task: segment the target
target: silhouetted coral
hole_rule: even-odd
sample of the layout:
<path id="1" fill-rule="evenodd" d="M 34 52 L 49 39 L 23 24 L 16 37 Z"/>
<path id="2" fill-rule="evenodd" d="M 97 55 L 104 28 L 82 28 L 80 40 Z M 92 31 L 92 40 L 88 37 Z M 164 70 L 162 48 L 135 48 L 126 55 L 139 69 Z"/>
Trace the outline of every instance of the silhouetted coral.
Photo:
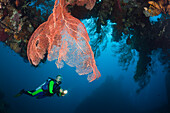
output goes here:
<path id="1" fill-rule="evenodd" d="M 9 104 L 8 104 L 3 100 L 4 96 L 4 95 L 0 90 L 0 113 L 9 113 Z"/>
<path id="2" fill-rule="evenodd" d="M 126 95 L 121 89 L 121 78 L 117 79 L 119 80 L 114 80 L 111 76 L 109 77 L 107 77 L 105 81 L 97 89 L 92 92 L 92 94 L 84 99 L 81 104 L 79 104 L 75 112 L 76 113 L 123 113 L 127 112 L 132 113 L 134 112 L 135 113 L 137 112 L 135 108 L 133 107 L 132 106 L 129 101 L 130 101 L 126 96 Z"/>

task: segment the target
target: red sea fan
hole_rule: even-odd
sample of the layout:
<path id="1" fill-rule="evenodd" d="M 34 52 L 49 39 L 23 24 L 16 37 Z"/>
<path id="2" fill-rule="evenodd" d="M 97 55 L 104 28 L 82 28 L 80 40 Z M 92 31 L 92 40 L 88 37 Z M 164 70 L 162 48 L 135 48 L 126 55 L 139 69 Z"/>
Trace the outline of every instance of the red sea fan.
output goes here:
<path id="1" fill-rule="evenodd" d="M 27 53 L 29 61 L 34 65 L 38 65 L 41 59 L 43 59 L 47 51 L 48 53 L 48 59 L 49 61 L 56 60 L 56 64 L 58 68 L 62 68 L 64 66 L 64 62 L 70 66 L 72 67 L 76 67 L 76 72 L 80 75 L 88 74 L 88 79 L 90 82 L 101 76 L 99 71 L 98 70 L 95 62 L 93 53 L 90 45 L 89 44 L 89 39 L 90 41 L 88 34 L 84 25 L 81 21 L 76 18 L 75 18 L 68 13 L 66 7 L 69 4 L 63 0 L 56 0 L 55 3 L 54 7 L 53 12 L 49 17 L 47 21 L 40 25 L 33 34 L 29 40 Z"/>
<path id="2" fill-rule="evenodd" d="M 78 6 L 82 6 L 87 5 L 85 6 L 86 8 L 87 9 L 91 10 L 94 6 L 96 2 L 96 0 L 77 0 L 76 3 Z"/>

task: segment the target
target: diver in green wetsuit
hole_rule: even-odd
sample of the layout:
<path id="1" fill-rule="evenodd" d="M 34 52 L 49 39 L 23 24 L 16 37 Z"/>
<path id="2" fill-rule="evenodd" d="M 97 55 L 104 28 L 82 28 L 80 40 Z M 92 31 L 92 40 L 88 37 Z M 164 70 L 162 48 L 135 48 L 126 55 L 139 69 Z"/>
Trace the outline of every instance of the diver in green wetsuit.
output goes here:
<path id="1" fill-rule="evenodd" d="M 65 96 L 68 92 L 67 90 L 63 90 L 60 86 L 62 79 L 61 75 L 58 75 L 56 78 L 56 79 L 49 78 L 48 80 L 39 87 L 37 89 L 30 91 L 25 91 L 24 89 L 19 92 L 15 97 L 17 97 L 23 94 L 26 94 L 30 96 L 35 97 L 38 99 L 45 98 L 43 97 L 54 96 L 52 95 L 56 94 L 60 97 L 61 96 Z"/>

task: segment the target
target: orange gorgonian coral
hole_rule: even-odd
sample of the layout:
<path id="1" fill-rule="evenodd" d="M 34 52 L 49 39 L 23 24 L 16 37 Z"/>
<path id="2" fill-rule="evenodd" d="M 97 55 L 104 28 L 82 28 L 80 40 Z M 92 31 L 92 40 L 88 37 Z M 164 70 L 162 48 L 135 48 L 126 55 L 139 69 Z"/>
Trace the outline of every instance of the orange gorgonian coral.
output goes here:
<path id="1" fill-rule="evenodd" d="M 58 68 L 62 68 L 64 66 L 64 62 L 68 65 L 72 67 L 76 67 L 76 71 L 79 75 L 83 75 L 88 74 L 88 79 L 90 82 L 101 76 L 101 75 L 96 65 L 93 52 L 89 43 L 90 40 L 88 34 L 84 25 L 81 21 L 76 18 L 75 18 L 69 13 L 68 12 L 66 6 L 70 3 L 63 0 L 56 0 L 55 3 L 54 7 L 53 12 L 49 17 L 47 21 L 41 24 L 35 31 L 32 35 L 28 43 L 27 53 L 29 61 L 35 66 L 39 64 L 41 59 L 43 59 L 46 53 L 48 53 L 48 60 L 50 61 L 55 60 Z"/>

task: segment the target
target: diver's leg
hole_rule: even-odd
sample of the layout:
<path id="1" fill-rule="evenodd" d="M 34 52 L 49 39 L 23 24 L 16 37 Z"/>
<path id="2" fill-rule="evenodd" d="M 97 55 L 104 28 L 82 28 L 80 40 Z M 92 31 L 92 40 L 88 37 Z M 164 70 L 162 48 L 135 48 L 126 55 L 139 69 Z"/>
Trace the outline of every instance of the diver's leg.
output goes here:
<path id="1" fill-rule="evenodd" d="M 41 99 L 46 97 L 45 93 L 43 92 L 38 93 L 36 96 L 35 94 L 36 99 Z"/>
<path id="2" fill-rule="evenodd" d="M 24 92 L 25 94 L 35 97 L 33 96 L 37 96 L 39 93 L 43 93 L 43 90 L 42 89 L 38 89 L 39 90 L 28 91 Z"/>
<path id="3" fill-rule="evenodd" d="M 25 94 L 33 97 L 37 96 L 42 93 L 43 93 L 43 90 L 41 89 L 29 91 L 25 91 L 23 88 L 19 93 L 14 96 L 14 97 L 18 97 L 22 95 L 23 94 Z"/>

